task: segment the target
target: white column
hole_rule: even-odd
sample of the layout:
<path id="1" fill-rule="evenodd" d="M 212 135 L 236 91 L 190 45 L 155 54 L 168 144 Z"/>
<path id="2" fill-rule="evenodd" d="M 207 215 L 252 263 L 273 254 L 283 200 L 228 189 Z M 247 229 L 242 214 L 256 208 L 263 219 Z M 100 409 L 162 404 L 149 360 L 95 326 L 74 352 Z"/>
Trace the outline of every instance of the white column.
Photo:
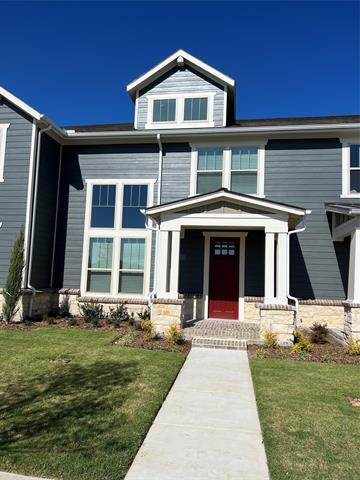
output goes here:
<path id="1" fill-rule="evenodd" d="M 287 233 L 278 233 L 277 238 L 277 244 L 276 267 L 276 303 L 287 304 L 287 248 L 288 244 L 287 239 Z"/>
<path id="2" fill-rule="evenodd" d="M 169 232 L 160 230 L 159 235 L 159 248 L 158 252 L 159 258 L 158 284 L 158 296 L 162 297 L 166 296 L 167 285 L 168 265 L 168 256 Z"/>
<path id="3" fill-rule="evenodd" d="M 171 255 L 170 274 L 170 292 L 171 296 L 178 296 L 178 290 L 179 268 L 180 246 L 180 231 L 172 231 Z"/>
<path id="4" fill-rule="evenodd" d="M 348 300 L 355 303 L 360 303 L 360 228 L 356 228 L 351 234 L 349 266 L 348 287 Z"/>
<path id="5" fill-rule="evenodd" d="M 274 262 L 274 244 L 275 234 L 270 232 L 265 232 L 265 294 L 264 303 L 274 303 Z"/>

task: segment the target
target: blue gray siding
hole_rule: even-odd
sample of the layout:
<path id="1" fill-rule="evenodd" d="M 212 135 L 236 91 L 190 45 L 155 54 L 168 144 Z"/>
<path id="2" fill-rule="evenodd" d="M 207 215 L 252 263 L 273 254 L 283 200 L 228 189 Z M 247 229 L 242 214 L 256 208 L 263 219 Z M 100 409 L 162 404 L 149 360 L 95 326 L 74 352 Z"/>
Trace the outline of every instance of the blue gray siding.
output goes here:
<path id="1" fill-rule="evenodd" d="M 332 241 L 329 220 L 325 212 L 324 203 L 338 201 L 341 194 L 342 163 L 341 146 L 338 139 L 327 139 L 321 140 L 313 139 L 311 140 L 274 140 L 269 142 L 266 148 L 265 171 L 265 194 L 268 199 L 290 203 L 312 209 L 312 214 L 307 217 L 307 230 L 293 239 L 291 246 L 291 286 L 292 294 L 301 298 L 327 298 L 342 299 L 346 297 L 347 258 L 346 243 Z"/>
<path id="2" fill-rule="evenodd" d="M 25 226 L 26 218 L 27 195 L 28 189 L 32 133 L 32 119 L 27 117 L 21 112 L 3 99 L 0 99 L 0 123 L 10 123 L 7 133 L 7 137 L 5 154 L 4 177 L 4 182 L 0 184 L 0 221 L 3 225 L 0 229 L 0 286 L 3 287 L 7 278 L 8 265 L 11 249 L 17 233 L 22 226 Z"/>
<path id="3" fill-rule="evenodd" d="M 225 96 L 223 87 L 211 81 L 193 70 L 189 68 L 177 68 L 172 70 L 139 93 L 137 116 L 137 129 L 144 129 L 147 121 L 148 103 L 147 95 L 152 95 L 182 93 L 194 93 L 215 92 L 214 105 L 214 121 L 216 128 L 223 125 L 224 100 Z"/>
<path id="4" fill-rule="evenodd" d="M 54 140 L 45 134 L 41 138 L 41 145 L 36 213 L 34 229 L 34 245 L 31 280 L 32 285 L 38 288 L 49 288 L 51 285 L 51 276 L 53 252 L 56 209 L 59 167 L 60 151 L 60 145 Z"/>
<path id="5" fill-rule="evenodd" d="M 157 179 L 159 161 L 158 144 L 147 144 L 145 145 L 118 145 L 74 147 L 63 147 L 62 162 L 61 194 L 58 215 L 58 232 L 56 253 L 56 287 L 79 288 L 80 284 L 86 197 L 86 179 L 127 179 L 132 178 Z M 190 169 L 190 152 L 189 145 L 164 145 L 163 176 L 163 189 L 162 202 L 177 200 L 188 195 L 189 191 L 188 181 Z M 157 198 L 157 183 L 155 183 L 154 194 L 154 203 Z M 186 175 L 185 182 L 182 175 Z"/>

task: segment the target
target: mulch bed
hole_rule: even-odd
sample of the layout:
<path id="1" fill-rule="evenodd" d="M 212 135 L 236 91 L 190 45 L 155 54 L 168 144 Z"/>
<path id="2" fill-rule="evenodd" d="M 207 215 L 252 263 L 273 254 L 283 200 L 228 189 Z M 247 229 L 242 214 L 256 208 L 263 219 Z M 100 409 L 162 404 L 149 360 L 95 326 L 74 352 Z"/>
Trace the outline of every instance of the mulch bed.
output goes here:
<path id="1" fill-rule="evenodd" d="M 149 350 L 170 351 L 188 353 L 191 348 L 191 341 L 184 341 L 173 346 L 169 345 L 167 339 L 163 337 L 158 337 L 150 339 L 145 339 L 145 332 L 134 325 L 131 325 L 127 322 L 123 322 L 118 328 L 103 321 L 96 327 L 89 323 L 87 323 L 81 318 L 60 318 L 51 318 L 51 322 L 45 321 L 36 321 L 14 322 L 8 324 L 4 322 L 0 322 L 0 329 L 13 330 L 19 330 L 24 331 L 42 328 L 73 329 L 82 329 L 100 331 L 112 331 L 116 334 L 116 338 L 112 342 L 114 346 L 118 346 L 149 349 Z M 73 326 L 71 322 L 77 322 Z"/>
<path id="2" fill-rule="evenodd" d="M 249 358 L 265 358 L 300 361 L 317 362 L 331 364 L 351 364 L 360 365 L 360 356 L 354 356 L 346 354 L 344 346 L 329 339 L 325 344 L 312 344 L 311 352 L 297 353 L 292 353 L 290 348 L 281 347 L 274 349 L 267 349 L 254 345 L 249 346 L 248 351 Z"/>

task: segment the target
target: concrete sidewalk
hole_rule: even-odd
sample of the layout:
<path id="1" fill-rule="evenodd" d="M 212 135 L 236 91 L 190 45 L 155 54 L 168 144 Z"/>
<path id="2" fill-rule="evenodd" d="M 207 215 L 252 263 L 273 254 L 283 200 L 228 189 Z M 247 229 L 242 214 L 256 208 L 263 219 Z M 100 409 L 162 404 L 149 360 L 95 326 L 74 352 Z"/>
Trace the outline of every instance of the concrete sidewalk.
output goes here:
<path id="1" fill-rule="evenodd" d="M 0 472 L 0 480 L 47 480 L 44 478 L 32 477 L 20 475 L 9 473 L 4 472 Z"/>
<path id="2" fill-rule="evenodd" d="M 269 476 L 247 355 L 246 351 L 197 348 L 193 347 L 179 375 L 147 435 L 125 479 L 127 480 L 268 480 Z"/>

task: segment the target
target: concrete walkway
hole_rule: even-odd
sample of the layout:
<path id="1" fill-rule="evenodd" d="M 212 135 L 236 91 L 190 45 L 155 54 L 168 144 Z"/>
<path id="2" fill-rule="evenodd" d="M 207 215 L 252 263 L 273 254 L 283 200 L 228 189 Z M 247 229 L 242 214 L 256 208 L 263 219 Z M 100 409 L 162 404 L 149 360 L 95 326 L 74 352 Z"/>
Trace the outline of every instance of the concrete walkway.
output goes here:
<path id="1" fill-rule="evenodd" d="M 21 475 L 13 474 L 12 473 L 0 472 L 0 480 L 47 480 L 43 478 L 25 476 Z"/>
<path id="2" fill-rule="evenodd" d="M 125 480 L 267 480 L 269 476 L 247 355 L 246 351 L 197 348 L 193 348 L 148 433 L 127 475 Z"/>

